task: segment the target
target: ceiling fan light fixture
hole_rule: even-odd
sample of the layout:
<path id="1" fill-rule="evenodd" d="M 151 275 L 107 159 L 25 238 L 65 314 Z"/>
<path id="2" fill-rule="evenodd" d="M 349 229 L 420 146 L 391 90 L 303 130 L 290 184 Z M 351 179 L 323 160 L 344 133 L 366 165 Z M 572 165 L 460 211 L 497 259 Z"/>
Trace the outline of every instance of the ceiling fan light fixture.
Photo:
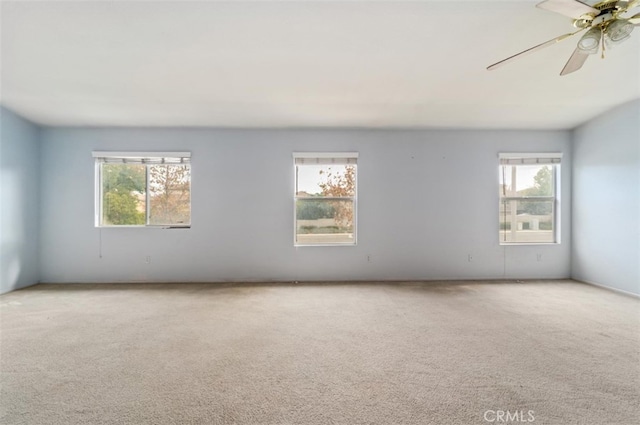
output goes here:
<path id="1" fill-rule="evenodd" d="M 592 54 L 597 53 L 602 34 L 602 31 L 600 27 L 593 27 L 582 36 L 578 43 L 578 49 L 584 53 L 588 54 Z"/>
<path id="2" fill-rule="evenodd" d="M 594 0 L 592 5 L 586 4 L 584 0 L 543 0 L 537 7 L 555 12 L 571 17 L 576 31 L 565 34 L 532 47 L 486 67 L 489 71 L 516 59 L 550 46 L 579 33 L 583 34 L 560 75 L 567 75 L 580 69 L 588 57 L 597 53 L 602 49 L 602 58 L 604 59 L 607 48 L 617 45 L 630 37 L 634 26 L 640 26 L 640 12 L 628 17 L 622 17 L 640 5 L 640 0 Z"/>
<path id="3" fill-rule="evenodd" d="M 634 28 L 634 25 L 625 19 L 617 19 L 610 23 L 605 30 L 605 34 L 608 40 L 614 43 L 618 43 L 630 37 L 630 35 Z"/>

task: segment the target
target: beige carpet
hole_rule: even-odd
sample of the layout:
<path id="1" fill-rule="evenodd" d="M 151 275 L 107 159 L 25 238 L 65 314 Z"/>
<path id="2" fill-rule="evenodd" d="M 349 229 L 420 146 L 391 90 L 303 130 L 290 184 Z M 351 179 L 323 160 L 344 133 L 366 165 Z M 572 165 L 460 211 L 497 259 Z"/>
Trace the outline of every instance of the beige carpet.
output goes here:
<path id="1" fill-rule="evenodd" d="M 485 282 L 427 283 L 268 285 L 172 284 L 40 285 L 1 296 L 1 399 L 0 424 L 471 424 L 504 423 L 624 425 L 640 423 L 640 300 L 571 281 L 554 282 L 498 283 Z"/>

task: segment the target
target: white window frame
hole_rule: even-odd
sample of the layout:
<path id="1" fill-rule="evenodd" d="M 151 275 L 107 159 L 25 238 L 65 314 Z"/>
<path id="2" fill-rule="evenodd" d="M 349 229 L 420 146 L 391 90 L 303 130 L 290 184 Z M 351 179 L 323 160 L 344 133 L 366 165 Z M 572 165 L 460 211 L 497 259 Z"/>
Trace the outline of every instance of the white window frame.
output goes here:
<path id="1" fill-rule="evenodd" d="M 293 206 L 293 241 L 295 247 L 348 247 L 357 246 L 357 228 L 358 204 L 357 200 L 358 194 L 358 177 L 359 173 L 358 160 L 359 155 L 358 152 L 293 152 L 293 171 L 294 175 Z M 299 243 L 297 240 L 297 208 L 298 194 L 297 187 L 298 181 L 297 168 L 299 160 L 308 160 L 311 165 L 315 160 L 317 164 L 331 164 L 333 160 L 348 160 L 347 165 L 356 165 L 355 180 L 355 191 L 354 196 L 346 197 L 323 197 L 322 200 L 351 200 L 353 203 L 353 242 L 346 243 Z M 309 199 L 307 198 L 300 198 L 301 199 Z"/>
<path id="2" fill-rule="evenodd" d="M 122 160 L 123 163 L 138 164 L 146 165 L 146 178 L 147 184 L 149 179 L 149 166 L 161 164 L 174 165 L 188 165 L 191 171 L 191 152 L 125 152 L 103 151 L 93 151 L 92 156 L 95 162 L 95 173 L 94 226 L 98 228 L 145 228 L 168 229 L 189 229 L 191 226 L 191 195 L 189 201 L 189 209 L 190 217 L 189 224 L 165 224 L 159 225 L 149 224 L 150 203 L 149 196 L 149 189 L 145 190 L 146 201 L 145 224 L 137 225 L 107 225 L 102 223 L 103 212 L 102 179 L 102 164 L 107 163 L 116 163 L 117 160 Z M 189 185 L 191 191 L 191 178 L 190 176 Z"/>
<path id="3" fill-rule="evenodd" d="M 561 228 L 560 223 L 560 173 L 563 154 L 558 152 L 547 152 L 543 153 L 499 153 L 499 173 L 502 173 L 502 166 L 535 165 L 549 165 L 552 169 L 553 185 L 552 183 L 553 192 L 552 196 L 504 196 L 500 191 L 498 206 L 498 236 L 500 245 L 557 245 L 561 243 L 560 236 L 560 232 Z M 534 242 L 530 241 L 522 242 L 518 241 L 514 242 L 504 240 L 500 237 L 501 233 L 500 220 L 500 211 L 502 202 L 505 201 L 531 201 L 552 202 L 552 215 L 553 241 Z M 517 228 L 512 221 L 511 228 L 511 232 L 517 232 Z"/>

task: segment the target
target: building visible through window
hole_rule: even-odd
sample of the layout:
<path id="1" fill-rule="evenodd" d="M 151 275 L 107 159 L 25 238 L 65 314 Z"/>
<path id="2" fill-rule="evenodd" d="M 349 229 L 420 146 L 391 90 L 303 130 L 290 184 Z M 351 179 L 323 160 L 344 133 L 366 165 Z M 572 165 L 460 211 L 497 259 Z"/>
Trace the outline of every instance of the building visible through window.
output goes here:
<path id="1" fill-rule="evenodd" d="M 499 211 L 499 236 L 501 244 L 520 243 L 526 244 L 541 243 L 557 243 L 557 224 L 559 220 L 559 208 L 557 184 L 561 158 L 561 154 L 553 153 L 551 154 L 500 154 L 499 183 L 500 200 Z"/>

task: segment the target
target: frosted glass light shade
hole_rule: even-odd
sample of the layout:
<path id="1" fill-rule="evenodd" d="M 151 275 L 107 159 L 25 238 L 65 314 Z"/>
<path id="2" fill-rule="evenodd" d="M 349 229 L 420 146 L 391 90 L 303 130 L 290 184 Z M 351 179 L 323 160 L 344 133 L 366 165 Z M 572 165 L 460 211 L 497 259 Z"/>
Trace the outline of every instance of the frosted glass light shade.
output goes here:
<path id="1" fill-rule="evenodd" d="M 615 43 L 620 42 L 624 40 L 629 37 L 635 26 L 627 20 L 619 19 L 614 21 L 607 26 L 605 34 L 611 41 Z"/>
<path id="2" fill-rule="evenodd" d="M 597 52 L 602 34 L 602 31 L 600 27 L 593 27 L 582 36 L 578 43 L 578 48 L 584 53 L 593 54 Z"/>

